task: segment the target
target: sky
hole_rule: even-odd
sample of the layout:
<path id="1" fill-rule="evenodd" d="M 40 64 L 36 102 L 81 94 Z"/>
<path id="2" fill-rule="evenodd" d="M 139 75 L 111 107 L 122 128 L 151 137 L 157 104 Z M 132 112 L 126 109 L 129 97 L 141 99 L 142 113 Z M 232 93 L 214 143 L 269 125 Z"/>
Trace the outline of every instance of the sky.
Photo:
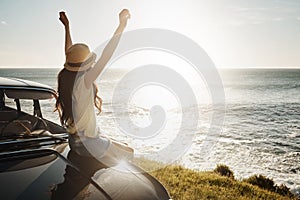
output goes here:
<path id="1" fill-rule="evenodd" d="M 64 54 L 64 29 L 58 18 L 59 11 L 65 10 L 70 19 L 73 42 L 83 42 L 88 44 L 92 50 L 111 37 L 118 24 L 118 13 L 124 8 L 130 9 L 131 17 L 126 28 L 127 31 L 142 28 L 159 28 L 168 29 L 183 34 L 196 42 L 206 51 L 217 67 L 300 67 L 300 1 L 296 0 L 186 0 L 95 0 L 86 1 L 82 0 L 46 0 L 42 1 L 24 0 L 0 0 L 0 67 L 61 67 L 65 61 Z"/>

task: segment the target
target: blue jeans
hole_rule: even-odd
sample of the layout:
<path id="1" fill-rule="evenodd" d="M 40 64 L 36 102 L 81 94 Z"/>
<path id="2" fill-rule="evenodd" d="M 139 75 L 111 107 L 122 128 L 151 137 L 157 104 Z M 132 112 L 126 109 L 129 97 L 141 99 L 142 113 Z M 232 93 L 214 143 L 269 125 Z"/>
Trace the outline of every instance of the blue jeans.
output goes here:
<path id="1" fill-rule="evenodd" d="M 69 142 L 70 148 L 74 151 L 79 155 L 84 156 L 90 156 L 94 157 L 99 158 L 103 157 L 104 154 L 110 146 L 111 142 L 108 138 L 101 137 L 99 136 L 95 138 L 85 137 L 85 136 L 75 133 L 77 134 L 69 134 Z"/>

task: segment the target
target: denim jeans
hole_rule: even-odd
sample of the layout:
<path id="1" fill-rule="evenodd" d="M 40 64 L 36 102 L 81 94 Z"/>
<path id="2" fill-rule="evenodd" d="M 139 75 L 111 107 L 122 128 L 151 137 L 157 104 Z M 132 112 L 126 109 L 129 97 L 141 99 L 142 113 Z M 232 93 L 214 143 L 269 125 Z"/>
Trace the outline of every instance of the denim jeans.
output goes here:
<path id="1" fill-rule="evenodd" d="M 111 142 L 108 138 L 97 136 L 99 137 L 94 138 L 86 137 L 82 135 L 75 133 L 77 134 L 69 134 L 69 142 L 70 148 L 74 151 L 79 155 L 84 156 L 92 156 L 96 158 L 100 158 L 103 157 L 103 156 L 108 149 L 111 144 Z"/>

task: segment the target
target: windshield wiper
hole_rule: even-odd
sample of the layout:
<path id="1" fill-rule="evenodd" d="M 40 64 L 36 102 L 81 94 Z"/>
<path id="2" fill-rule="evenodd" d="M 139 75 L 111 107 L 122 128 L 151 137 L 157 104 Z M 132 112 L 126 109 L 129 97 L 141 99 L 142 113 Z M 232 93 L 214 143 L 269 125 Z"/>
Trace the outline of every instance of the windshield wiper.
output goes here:
<path id="1" fill-rule="evenodd" d="M 35 135 L 30 137 L 26 136 L 22 137 L 6 137 L 4 141 L 0 141 L 0 152 L 6 151 L 14 149 L 26 148 L 30 148 L 43 146 L 57 144 L 67 142 L 68 134 L 64 133 L 66 134 L 45 135 Z"/>

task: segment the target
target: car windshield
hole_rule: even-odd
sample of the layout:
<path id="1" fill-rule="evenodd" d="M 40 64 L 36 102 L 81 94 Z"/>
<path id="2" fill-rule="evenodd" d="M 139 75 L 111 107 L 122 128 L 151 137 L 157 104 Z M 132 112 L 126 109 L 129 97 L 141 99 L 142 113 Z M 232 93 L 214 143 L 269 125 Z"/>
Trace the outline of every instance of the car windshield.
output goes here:
<path id="1" fill-rule="evenodd" d="M 61 126 L 44 118 L 39 100 L 43 101 L 47 101 L 47 109 L 52 105 L 51 109 L 55 108 L 53 102 L 49 102 L 49 100 L 55 100 L 52 95 L 53 94 L 46 91 L 40 90 L 28 90 L 15 88 L 11 89 L 3 88 L 0 91 L 2 101 L 0 109 L 0 153 L 15 150 L 19 150 L 31 148 L 37 148 L 43 146 L 55 145 L 56 144 L 66 142 L 68 136 L 65 129 Z M 46 104 L 42 104 L 43 107 Z M 58 115 L 57 112 L 54 114 Z"/>
<path id="2" fill-rule="evenodd" d="M 13 107 L 9 106 L 3 107 L 0 111 L 0 152 L 2 152 L 14 150 L 18 150 L 26 148 L 32 148 L 50 145 L 65 142 L 68 136 L 64 128 L 55 123 L 43 118 L 41 114 L 40 115 L 36 114 L 40 109 L 35 109 L 33 102 L 28 102 L 32 104 L 21 104 L 25 111 L 21 111 Z M 31 108 L 31 112 L 26 112 L 29 106 Z"/>

